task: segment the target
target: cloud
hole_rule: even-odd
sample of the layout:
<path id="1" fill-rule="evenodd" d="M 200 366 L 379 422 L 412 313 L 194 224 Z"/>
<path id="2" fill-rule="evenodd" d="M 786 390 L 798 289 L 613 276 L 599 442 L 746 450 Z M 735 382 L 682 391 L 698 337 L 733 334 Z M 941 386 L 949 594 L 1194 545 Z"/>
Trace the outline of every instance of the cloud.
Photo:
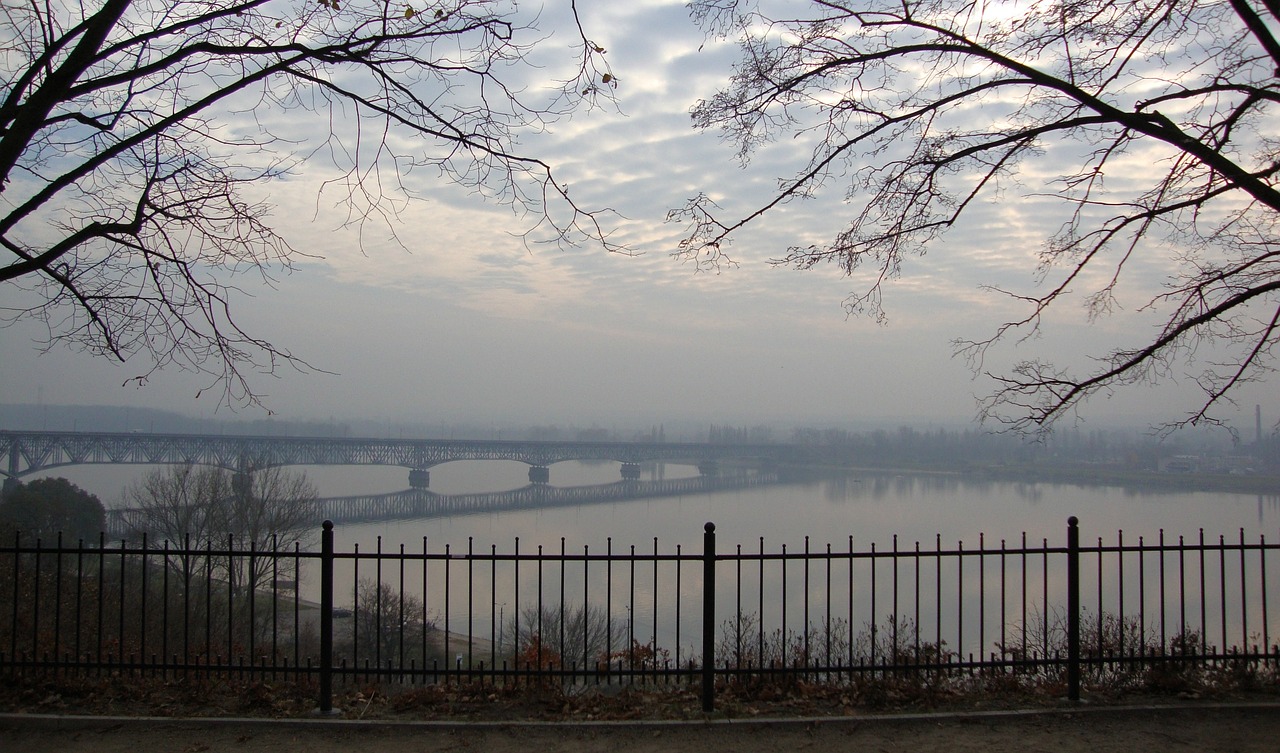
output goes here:
<path id="1" fill-rule="evenodd" d="M 244 106 L 220 119 L 231 135 L 259 136 L 262 126 L 289 139 L 279 145 L 297 159 L 289 176 L 254 188 L 254 195 L 275 204 L 274 222 L 306 258 L 273 290 L 247 282 L 234 303 L 249 327 L 333 374 L 283 374 L 260 382 L 271 408 L 286 416 L 381 415 L 562 424 L 697 417 L 715 421 L 806 420 L 834 422 L 885 416 L 968 418 L 974 411 L 973 395 L 989 387 L 950 355 L 952 338 L 982 336 L 1026 310 L 1010 298 L 983 289 L 991 285 L 1025 293 L 1038 290 L 1035 268 L 1045 240 L 1061 223 L 1060 200 L 1042 191 L 1086 145 L 1049 152 L 1004 185 L 998 201 L 982 201 L 925 256 L 906 259 L 902 276 L 884 287 L 888 326 L 845 316 L 841 302 L 870 282 L 827 265 L 800 272 L 771 264 L 792 246 L 823 243 L 845 226 L 859 198 L 851 169 L 831 177 L 827 193 L 789 203 L 748 227 L 729 250 L 739 265 L 709 274 L 670 257 L 685 228 L 666 222 L 667 212 L 705 190 L 734 218 L 759 208 L 783 177 L 808 160 L 811 147 L 801 138 L 769 142 L 743 167 L 719 133 L 693 131 L 688 110 L 726 81 L 737 53 L 732 44 L 706 38 L 689 20 L 682 0 L 579 4 L 584 28 L 603 48 L 618 82 L 619 110 L 599 109 L 556 120 L 542 133 L 522 133 L 518 149 L 546 160 L 582 207 L 601 209 L 611 238 L 637 255 L 610 254 L 589 245 L 564 248 L 525 242 L 539 218 L 444 181 L 438 171 L 422 168 L 369 174 L 366 186 L 379 203 L 366 223 L 340 205 L 340 184 L 349 155 L 329 140 L 331 127 L 347 134 L 350 113 L 335 112 L 333 120 L 289 109 Z M 0 359 L 11 395 L 33 395 L 43 384 L 45 402 L 138 401 L 190 411 L 200 376 L 160 374 L 143 393 L 122 391 L 118 367 L 63 354 L 37 360 L 20 330 L 8 330 Z M 1167 254 L 1157 252 L 1135 260 L 1122 314 L 1090 326 L 1070 307 L 1050 321 L 1061 340 L 1014 343 L 994 354 L 1004 363 L 1036 353 L 1076 355 L 1145 335 L 1152 319 L 1133 312 L 1167 274 Z M 564 55 L 575 42 L 564 2 L 541 7 L 538 34 L 550 35 L 526 68 L 512 72 L 532 100 L 549 95 L 547 83 L 568 77 Z M 1116 162 L 1115 182 L 1138 180 L 1153 155 L 1139 151 Z M 393 132 L 388 154 L 411 155 L 425 145 Z M 1096 289 L 1105 280 L 1090 275 L 1077 291 Z"/>

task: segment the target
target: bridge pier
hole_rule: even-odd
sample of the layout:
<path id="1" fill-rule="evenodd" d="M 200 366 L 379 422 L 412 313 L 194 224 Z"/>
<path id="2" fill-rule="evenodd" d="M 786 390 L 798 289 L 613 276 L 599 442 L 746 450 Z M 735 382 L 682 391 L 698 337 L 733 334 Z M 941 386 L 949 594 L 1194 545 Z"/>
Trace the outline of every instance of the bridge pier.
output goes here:
<path id="1" fill-rule="evenodd" d="M 641 465 L 638 463 L 627 463 L 625 462 L 621 464 L 621 477 L 625 480 L 638 480 L 641 475 Z"/>
<path id="2" fill-rule="evenodd" d="M 3 484 L 3 492 L 7 493 L 14 489 L 21 483 L 18 478 L 19 462 L 21 457 L 19 443 L 15 443 L 9 448 L 8 459 L 8 474 L 5 478 Z"/>
<path id="3" fill-rule="evenodd" d="M 409 483 L 411 488 L 418 489 L 425 489 L 429 487 L 430 475 L 429 470 L 419 469 L 412 469 L 409 474 Z"/>
<path id="4" fill-rule="evenodd" d="M 528 473 L 529 483 L 538 484 L 545 484 L 549 483 L 549 467 L 545 466 L 531 466 Z"/>
<path id="5" fill-rule="evenodd" d="M 700 475 L 705 476 L 715 476 L 719 475 L 719 462 L 715 460 L 704 460 L 699 462 L 698 467 Z"/>

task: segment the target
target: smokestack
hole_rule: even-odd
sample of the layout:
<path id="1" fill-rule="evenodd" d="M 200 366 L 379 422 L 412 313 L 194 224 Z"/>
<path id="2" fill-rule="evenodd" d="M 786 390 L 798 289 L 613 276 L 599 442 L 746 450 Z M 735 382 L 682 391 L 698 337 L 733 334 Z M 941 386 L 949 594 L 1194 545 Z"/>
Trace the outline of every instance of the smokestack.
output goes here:
<path id="1" fill-rule="evenodd" d="M 1255 428 L 1256 442 L 1260 445 L 1262 441 L 1262 430 L 1261 411 L 1260 404 L 1255 404 Z"/>

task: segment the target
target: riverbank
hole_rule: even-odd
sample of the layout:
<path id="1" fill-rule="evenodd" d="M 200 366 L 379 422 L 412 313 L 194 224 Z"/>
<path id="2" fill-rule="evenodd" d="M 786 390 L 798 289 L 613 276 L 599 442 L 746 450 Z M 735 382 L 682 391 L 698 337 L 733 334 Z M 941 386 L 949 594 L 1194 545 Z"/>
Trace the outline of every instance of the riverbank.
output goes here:
<path id="1" fill-rule="evenodd" d="M 1001 466 L 986 467 L 967 472 L 963 475 L 994 481 L 1007 481 L 1070 484 L 1089 487 L 1106 486 L 1140 490 L 1157 490 L 1183 492 L 1220 492 L 1245 494 L 1280 495 L 1280 477 L 1267 475 L 1176 473 L 1165 473 L 1124 468 L 1118 466 L 1081 465 L 1077 466 L 1033 466 L 1029 467 Z"/>
<path id="2" fill-rule="evenodd" d="M 816 465 L 791 467 L 784 472 L 785 479 L 790 480 L 806 477 L 817 479 L 830 478 L 833 474 L 859 476 L 891 476 L 895 475 L 952 478 L 975 481 L 1060 484 L 1084 487 L 1118 487 L 1128 490 L 1154 492 L 1215 492 L 1272 496 L 1280 495 L 1280 475 L 1249 474 L 1169 473 L 1098 464 L 1041 465 L 939 466 L 895 464 L 883 466 L 857 465 L 844 466 Z"/>

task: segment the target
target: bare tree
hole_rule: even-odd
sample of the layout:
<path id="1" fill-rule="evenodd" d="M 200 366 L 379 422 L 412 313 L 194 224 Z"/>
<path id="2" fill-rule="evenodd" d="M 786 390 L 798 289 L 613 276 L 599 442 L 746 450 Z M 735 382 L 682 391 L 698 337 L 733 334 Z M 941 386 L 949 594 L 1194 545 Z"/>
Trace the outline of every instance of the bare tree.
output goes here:
<path id="1" fill-rule="evenodd" d="M 203 609 L 205 603 L 191 595 L 205 589 L 220 600 L 234 600 L 239 629 L 256 631 L 259 637 L 265 636 L 282 592 L 281 582 L 294 584 L 283 589 L 295 591 L 303 575 L 298 558 L 289 555 L 306 546 L 317 528 L 313 503 L 318 493 L 304 475 L 276 466 L 245 462 L 237 472 L 209 466 L 177 465 L 158 468 L 126 491 L 127 509 L 118 512 L 129 530 L 127 537 L 141 540 L 145 534 L 153 551 L 164 553 L 164 563 L 187 588 L 186 599 Z"/>
<path id="2" fill-rule="evenodd" d="M 610 620 L 602 608 L 585 605 L 557 609 L 550 605 L 536 605 L 525 608 L 505 630 L 516 639 L 514 661 L 518 668 L 545 669 L 549 667 L 575 669 L 590 669 L 599 666 L 608 666 L 615 658 L 616 651 L 626 651 L 626 626 L 616 619 Z M 652 652 L 644 654 L 646 658 L 652 658 Z"/>
<path id="3" fill-rule="evenodd" d="M 425 669 L 433 664 L 447 666 L 448 662 L 435 635 L 440 629 L 436 617 L 428 613 L 420 598 L 400 591 L 388 582 L 379 582 L 373 579 L 361 579 L 354 590 L 354 603 L 350 646 L 343 647 L 350 655 L 355 664 L 370 663 L 376 666 L 385 666 L 389 660 L 399 667 L 408 667 L 412 664 Z"/>
<path id="4" fill-rule="evenodd" d="M 189 539 L 198 545 L 213 540 L 216 546 L 231 538 L 238 548 L 262 551 L 291 546 L 296 541 L 306 543 L 317 526 L 314 504 L 318 492 L 304 474 L 292 472 L 279 466 L 246 463 L 244 469 L 234 472 L 221 468 L 188 464 L 162 467 L 150 473 L 126 491 L 126 522 L 136 537 L 146 532 L 155 543 L 166 540 L 178 545 Z"/>
<path id="5" fill-rule="evenodd" d="M 233 535 L 243 544 L 250 544 L 259 551 L 299 542 L 307 543 L 318 530 L 315 502 L 319 494 L 304 473 L 291 471 L 278 465 L 255 464 L 246 466 L 231 476 L 232 493 L 226 503 L 215 508 L 214 531 Z"/>
<path id="6" fill-rule="evenodd" d="M 230 496 L 230 474 L 225 469 L 187 464 L 161 467 L 149 473 L 125 491 L 125 510 L 113 511 L 113 515 L 120 517 L 131 538 L 137 538 L 145 533 L 155 542 L 168 541 L 177 547 L 189 539 L 198 545 L 214 536 L 214 509 Z"/>
<path id="7" fill-rule="evenodd" d="M 123 361 L 140 353 L 148 362 L 137 381 L 168 365 L 205 373 L 226 403 L 257 404 L 250 378 L 255 371 L 271 373 L 285 364 L 306 370 L 307 362 L 241 328 L 232 314 L 237 278 L 249 274 L 271 282 L 301 255 L 272 225 L 269 206 L 252 198 L 251 184 L 282 178 L 306 160 L 322 160 L 339 174 L 326 182 L 349 226 L 393 219 L 410 191 L 401 176 L 425 167 L 484 196 L 530 211 L 538 239 L 570 242 L 587 239 L 613 249 L 594 212 L 580 208 L 542 160 L 516 151 L 514 141 L 579 108 L 608 102 L 617 83 L 604 60 L 604 50 L 573 24 L 574 44 L 559 48 L 567 58 L 556 81 L 534 81 L 540 69 L 525 63 L 535 44 L 547 40 L 512 3 L 477 0 L 390 3 L 371 0 L 105 0 L 99 3 L 5 3 L 0 59 L 0 243 L 9 258 L 0 265 L 0 281 L 13 283 L 0 314 L 7 323 L 32 319 L 47 325 L 46 347 L 62 344 Z"/>
<path id="8" fill-rule="evenodd" d="M 743 52 L 728 86 L 692 109 L 696 128 L 720 128 L 745 160 L 763 143 L 787 134 L 809 146 L 809 156 L 766 202 L 730 218 L 706 195 L 697 196 L 670 218 L 690 225 L 677 253 L 704 266 L 726 263 L 729 241 L 780 205 L 824 191 L 844 189 L 849 222 L 825 244 L 793 246 L 776 262 L 805 270 L 826 261 L 868 282 L 844 302 L 849 312 L 883 319 L 882 288 L 909 255 L 920 254 L 990 200 L 1048 203 L 1034 291 L 1001 290 L 1026 310 L 981 339 L 956 343 L 979 372 L 992 345 L 1038 335 L 1047 310 L 1081 299 L 1092 318 L 1113 313 L 1126 282 L 1143 309 L 1156 312 L 1160 325 L 1140 341 L 1102 354 L 1080 370 L 1031 358 L 993 375 L 998 389 L 983 403 L 982 416 L 1019 429 L 1044 429 L 1092 395 L 1159 379 L 1178 369 L 1192 367 L 1204 397 L 1179 423 L 1213 421 L 1213 409 L 1241 384 L 1270 372 L 1280 319 L 1280 251 L 1276 237 L 1280 150 L 1274 128 L 1280 46 L 1272 35 L 1280 8 L 1269 0 L 1111 0 L 998 2 L 976 0 L 871 0 L 755 3 L 751 0 L 692 0 L 692 15 L 712 35 L 738 38 Z M 1166 278 L 1163 290 L 1149 280 L 1153 266 Z"/>

